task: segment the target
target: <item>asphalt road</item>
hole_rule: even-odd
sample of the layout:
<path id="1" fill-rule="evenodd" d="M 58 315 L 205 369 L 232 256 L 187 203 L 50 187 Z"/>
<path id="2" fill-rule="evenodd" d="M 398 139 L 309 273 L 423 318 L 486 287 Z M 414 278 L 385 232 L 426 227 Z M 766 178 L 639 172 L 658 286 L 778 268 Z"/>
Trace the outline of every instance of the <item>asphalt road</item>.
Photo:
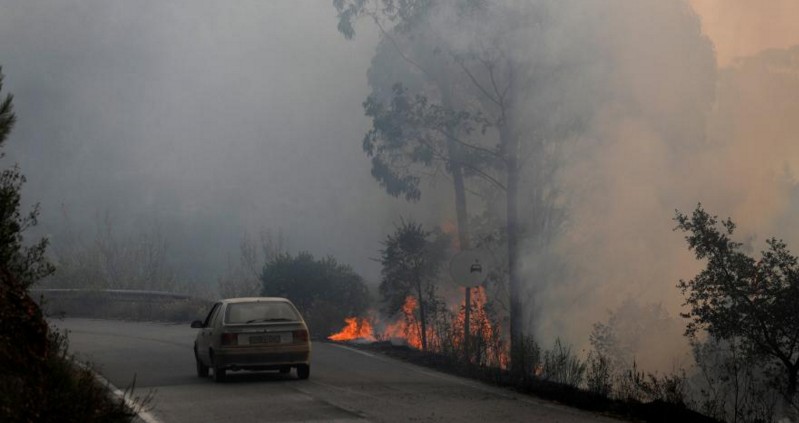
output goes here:
<path id="1" fill-rule="evenodd" d="M 137 394 L 155 393 L 147 418 L 151 421 L 163 423 L 202 422 L 306 422 L 323 421 L 346 422 L 553 422 L 572 423 L 617 421 L 469 380 L 440 373 L 389 358 L 330 343 L 313 343 L 311 378 L 300 382 L 294 372 L 283 376 L 275 372 L 231 372 L 227 383 L 217 384 L 210 378 L 198 378 L 195 373 L 192 349 L 195 330 L 186 325 L 176 325 L 81 319 L 66 319 L 51 322 L 56 326 L 69 331 L 70 350 L 81 360 L 90 361 L 99 372 L 120 389 L 128 388 L 134 380 Z"/>

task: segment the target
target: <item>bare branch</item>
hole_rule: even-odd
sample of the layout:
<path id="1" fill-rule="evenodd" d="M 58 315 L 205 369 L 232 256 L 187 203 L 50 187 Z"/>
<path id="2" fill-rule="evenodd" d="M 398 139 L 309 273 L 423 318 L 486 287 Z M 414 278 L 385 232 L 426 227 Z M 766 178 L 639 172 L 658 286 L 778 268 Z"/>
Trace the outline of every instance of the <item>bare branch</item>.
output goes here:
<path id="1" fill-rule="evenodd" d="M 449 131 L 445 130 L 447 129 L 436 128 L 436 130 L 449 139 L 458 144 L 464 147 L 478 151 L 499 159 L 504 159 L 500 154 L 496 152 L 483 147 L 478 146 L 464 142 Z"/>
<path id="2" fill-rule="evenodd" d="M 494 65 L 490 61 L 483 59 L 479 61 L 481 61 L 486 68 L 488 72 L 490 81 L 493 89 L 496 95 L 501 108 L 504 110 L 505 109 L 505 105 L 504 97 L 507 91 L 507 89 L 501 93 L 498 88 L 494 74 Z"/>
<path id="3" fill-rule="evenodd" d="M 455 61 L 461 68 L 466 74 L 475 86 L 491 101 L 499 106 L 503 111 L 504 109 L 502 103 L 498 99 L 493 97 L 489 91 L 480 83 L 472 73 L 464 64 L 462 60 L 456 59 Z"/>
<path id="4" fill-rule="evenodd" d="M 409 57 L 403 52 L 395 38 L 388 33 L 380 22 L 375 12 L 370 12 L 369 14 L 372 18 L 378 28 L 383 36 L 387 38 L 391 43 L 394 48 L 402 59 L 416 68 L 423 73 L 429 78 L 434 79 L 432 75 L 423 67 L 420 64 Z"/>
<path id="5" fill-rule="evenodd" d="M 448 163 L 460 165 L 474 172 L 484 179 L 491 183 L 502 190 L 506 191 L 505 185 L 495 178 L 483 171 L 468 163 L 454 159 L 437 150 L 432 144 L 423 138 L 418 138 L 418 141 L 429 148 L 433 153 L 435 159 Z"/>

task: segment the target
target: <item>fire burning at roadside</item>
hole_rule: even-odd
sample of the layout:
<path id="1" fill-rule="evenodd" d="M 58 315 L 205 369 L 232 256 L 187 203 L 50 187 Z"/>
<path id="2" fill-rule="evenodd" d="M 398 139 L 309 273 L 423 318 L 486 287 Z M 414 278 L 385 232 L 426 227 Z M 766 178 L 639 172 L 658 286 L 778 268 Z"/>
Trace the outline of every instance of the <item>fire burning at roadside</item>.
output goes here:
<path id="1" fill-rule="evenodd" d="M 339 332 L 328 337 L 332 341 L 376 342 L 385 341 L 404 344 L 416 349 L 422 349 L 421 326 L 418 317 L 418 299 L 409 295 L 405 300 L 401 312 L 392 322 L 382 323 L 378 318 L 362 317 L 350 317 L 346 319 L 346 326 Z M 470 360 L 485 365 L 503 368 L 507 368 L 509 361 L 506 344 L 500 335 L 501 331 L 496 323 L 490 318 L 490 312 L 486 309 L 487 297 L 483 287 L 474 288 L 471 303 L 469 350 Z M 464 346 L 464 335 L 465 307 L 462 299 L 460 302 L 450 307 L 450 312 L 442 319 L 444 324 L 428 325 L 427 334 L 428 351 L 440 353 L 447 351 L 462 351 Z"/>
<path id="2" fill-rule="evenodd" d="M 408 296 L 403 304 L 401 316 L 393 323 L 387 325 L 383 331 L 381 339 L 388 340 L 401 340 L 406 344 L 417 349 L 422 349 L 422 342 L 420 325 L 416 316 L 416 312 L 418 308 L 418 302 L 414 296 Z M 428 339 L 430 339 L 430 330 L 428 330 Z"/>
<path id="3" fill-rule="evenodd" d="M 412 296 L 408 296 L 403 306 L 401 315 L 392 323 L 385 324 L 382 331 L 375 331 L 375 320 L 368 317 L 349 317 L 345 319 L 346 326 L 339 332 L 329 336 L 328 339 L 334 341 L 355 341 L 376 342 L 380 340 L 401 340 L 401 342 L 418 349 L 421 349 L 421 339 L 418 321 L 415 313 L 418 307 L 418 301 Z"/>
<path id="4" fill-rule="evenodd" d="M 372 325 L 367 318 L 351 317 L 345 319 L 346 325 L 341 331 L 327 337 L 333 341 L 344 341 L 361 340 L 369 342 L 375 342 L 376 340 L 373 334 L 374 331 Z"/>

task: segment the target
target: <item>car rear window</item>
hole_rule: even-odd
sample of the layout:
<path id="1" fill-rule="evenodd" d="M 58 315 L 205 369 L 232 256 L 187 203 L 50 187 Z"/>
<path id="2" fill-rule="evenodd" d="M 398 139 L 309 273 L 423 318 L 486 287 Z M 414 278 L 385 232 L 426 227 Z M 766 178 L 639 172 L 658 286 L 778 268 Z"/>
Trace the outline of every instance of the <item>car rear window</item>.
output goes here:
<path id="1" fill-rule="evenodd" d="M 253 323 L 288 321 L 297 321 L 301 319 L 298 314 L 290 304 L 283 302 L 265 302 L 232 303 L 228 305 L 225 315 L 225 322 L 230 324 Z"/>

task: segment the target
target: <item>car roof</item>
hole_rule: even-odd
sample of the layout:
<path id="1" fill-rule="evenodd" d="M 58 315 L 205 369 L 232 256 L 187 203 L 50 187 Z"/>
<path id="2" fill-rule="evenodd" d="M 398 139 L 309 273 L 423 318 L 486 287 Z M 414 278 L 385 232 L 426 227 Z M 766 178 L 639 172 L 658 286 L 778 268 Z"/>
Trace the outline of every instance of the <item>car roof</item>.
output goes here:
<path id="1" fill-rule="evenodd" d="M 288 299 L 281 297 L 241 297 L 239 298 L 230 298 L 221 300 L 222 303 L 228 304 L 235 303 L 258 302 L 282 302 L 291 303 Z"/>

